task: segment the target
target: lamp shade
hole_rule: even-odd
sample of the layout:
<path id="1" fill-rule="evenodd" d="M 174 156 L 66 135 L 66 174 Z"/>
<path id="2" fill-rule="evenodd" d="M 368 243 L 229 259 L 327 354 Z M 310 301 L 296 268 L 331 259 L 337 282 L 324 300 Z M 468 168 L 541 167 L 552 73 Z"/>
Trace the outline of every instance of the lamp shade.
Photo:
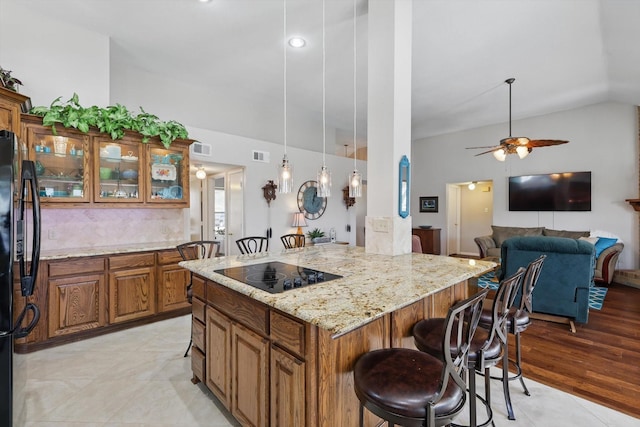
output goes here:
<path id="1" fill-rule="evenodd" d="M 306 227 L 307 225 L 306 220 L 303 213 L 301 212 L 295 212 L 293 216 L 292 226 L 297 228 L 297 234 L 303 234 L 301 228 L 302 227 Z"/>

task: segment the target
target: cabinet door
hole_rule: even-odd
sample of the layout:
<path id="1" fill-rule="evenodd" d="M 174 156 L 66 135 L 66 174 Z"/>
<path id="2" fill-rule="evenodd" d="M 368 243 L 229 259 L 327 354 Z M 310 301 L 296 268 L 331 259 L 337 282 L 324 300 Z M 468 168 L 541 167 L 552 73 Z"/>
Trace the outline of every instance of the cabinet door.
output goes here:
<path id="1" fill-rule="evenodd" d="M 63 128 L 58 130 L 58 135 L 54 136 L 49 128 L 29 123 L 26 127 L 28 146 L 31 159 L 35 159 L 36 174 L 38 178 L 39 192 L 43 204 L 62 202 L 68 203 L 89 202 L 91 198 L 90 177 L 89 171 L 90 169 L 89 136 Z"/>
<path id="2" fill-rule="evenodd" d="M 305 388 L 305 363 L 299 360 L 295 357 L 275 346 L 271 346 L 271 370 L 270 415 L 271 421 L 270 425 L 274 426 L 289 427 L 294 427 L 306 425 L 305 414 L 306 397 Z"/>
<path id="3" fill-rule="evenodd" d="M 110 323 L 116 323 L 153 315 L 155 311 L 155 269 L 152 267 L 144 267 L 142 268 L 132 269 L 113 272 L 109 274 L 109 319 Z"/>
<path id="4" fill-rule="evenodd" d="M 52 279 L 48 281 L 49 293 L 49 338 L 62 335 L 100 327 L 106 325 L 105 294 L 105 282 L 103 274 L 90 275 Z"/>
<path id="5" fill-rule="evenodd" d="M 227 317 L 211 307 L 206 307 L 206 367 L 205 371 L 206 379 L 205 384 L 222 403 L 229 410 L 231 402 L 231 320 Z"/>
<path id="6" fill-rule="evenodd" d="M 162 312 L 188 307 L 189 303 L 187 299 L 187 288 L 190 276 L 189 271 L 176 264 L 164 265 L 159 266 L 158 297 L 158 312 Z"/>
<path id="7" fill-rule="evenodd" d="M 231 356 L 232 386 L 231 414 L 245 426 L 259 427 L 267 426 L 269 422 L 268 403 L 269 381 L 269 347 L 268 340 L 235 322 L 232 326 L 232 352 Z"/>
<path id="8" fill-rule="evenodd" d="M 143 148 L 140 142 L 126 137 L 117 141 L 101 137 L 94 140 L 94 180 L 95 184 L 94 191 L 96 202 L 106 203 L 122 203 L 141 202 L 143 193 L 141 174 L 141 163 Z"/>
<path id="9" fill-rule="evenodd" d="M 150 166 L 147 172 L 147 181 L 145 201 L 149 203 L 158 204 L 176 205 L 177 206 L 188 207 L 190 199 L 189 192 L 189 166 L 188 147 L 181 147 L 176 144 L 167 149 L 160 147 L 150 146 L 147 151 L 148 158 L 146 163 Z"/>

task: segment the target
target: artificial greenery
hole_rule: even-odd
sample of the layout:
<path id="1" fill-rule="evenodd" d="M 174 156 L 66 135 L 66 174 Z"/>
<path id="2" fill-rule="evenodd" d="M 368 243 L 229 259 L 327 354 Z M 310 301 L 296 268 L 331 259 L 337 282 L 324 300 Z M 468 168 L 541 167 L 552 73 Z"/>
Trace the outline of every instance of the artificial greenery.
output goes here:
<path id="1" fill-rule="evenodd" d="M 56 124 L 60 124 L 65 127 L 75 128 L 82 132 L 87 133 L 92 125 L 100 131 L 109 134 L 115 140 L 123 138 L 125 131 L 133 131 L 142 135 L 142 142 L 146 143 L 153 137 L 158 136 L 165 147 L 169 148 L 174 140 L 180 138 L 188 138 L 188 133 L 183 125 L 175 121 L 160 121 L 157 116 L 147 113 L 140 107 L 141 113 L 136 115 L 130 112 L 125 106 L 118 104 L 104 108 L 93 106 L 86 108 L 80 105 L 78 95 L 74 93 L 73 97 L 65 102 L 61 102 L 59 97 L 53 101 L 49 107 L 40 106 L 32 108 L 31 113 L 43 117 L 43 126 L 50 126 L 54 135 L 56 134 Z"/>
<path id="2" fill-rule="evenodd" d="M 0 66 L 0 85 L 5 88 L 12 91 L 17 92 L 17 86 L 23 84 L 20 80 L 12 76 L 11 77 L 12 70 L 7 70 Z"/>
<path id="3" fill-rule="evenodd" d="M 307 231 L 307 236 L 311 239 L 322 237 L 326 236 L 325 235 L 325 233 L 321 230 L 318 228 L 316 228 L 312 230 L 308 232 Z"/>

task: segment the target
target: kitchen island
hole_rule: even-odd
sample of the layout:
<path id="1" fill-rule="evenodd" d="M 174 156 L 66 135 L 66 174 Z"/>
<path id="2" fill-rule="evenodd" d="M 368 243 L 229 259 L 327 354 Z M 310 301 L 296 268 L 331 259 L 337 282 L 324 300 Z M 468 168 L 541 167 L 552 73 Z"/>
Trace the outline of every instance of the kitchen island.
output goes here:
<path id="1" fill-rule="evenodd" d="M 449 305 L 468 296 L 467 280 L 495 267 L 495 263 L 415 253 L 393 256 L 366 254 L 363 248 L 340 245 L 323 245 L 270 253 L 181 262 L 182 266 L 193 272 L 193 337 L 192 364 L 195 382 L 202 380 L 241 424 L 260 426 L 358 426 L 359 402 L 353 390 L 352 367 L 359 356 L 372 349 L 392 347 L 414 347 L 410 329 L 419 319 L 445 315 Z M 321 271 L 342 277 L 333 280 L 309 284 L 279 293 L 270 293 L 221 274 L 221 270 L 268 263 L 284 263 L 300 267 L 304 271 Z M 365 425 L 376 425 L 375 417 L 368 413 Z"/>

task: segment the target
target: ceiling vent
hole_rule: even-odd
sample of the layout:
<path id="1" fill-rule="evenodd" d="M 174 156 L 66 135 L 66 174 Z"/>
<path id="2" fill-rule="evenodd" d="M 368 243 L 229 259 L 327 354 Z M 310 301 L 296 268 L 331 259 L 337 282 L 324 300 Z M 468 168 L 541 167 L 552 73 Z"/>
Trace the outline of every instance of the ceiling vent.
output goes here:
<path id="1" fill-rule="evenodd" d="M 190 146 L 190 153 L 193 155 L 205 157 L 211 157 L 212 155 L 212 147 L 210 144 L 206 144 L 198 141 L 194 141 Z"/>
<path id="2" fill-rule="evenodd" d="M 265 151 L 252 150 L 252 160 L 254 161 L 268 163 L 270 162 L 270 153 Z"/>

